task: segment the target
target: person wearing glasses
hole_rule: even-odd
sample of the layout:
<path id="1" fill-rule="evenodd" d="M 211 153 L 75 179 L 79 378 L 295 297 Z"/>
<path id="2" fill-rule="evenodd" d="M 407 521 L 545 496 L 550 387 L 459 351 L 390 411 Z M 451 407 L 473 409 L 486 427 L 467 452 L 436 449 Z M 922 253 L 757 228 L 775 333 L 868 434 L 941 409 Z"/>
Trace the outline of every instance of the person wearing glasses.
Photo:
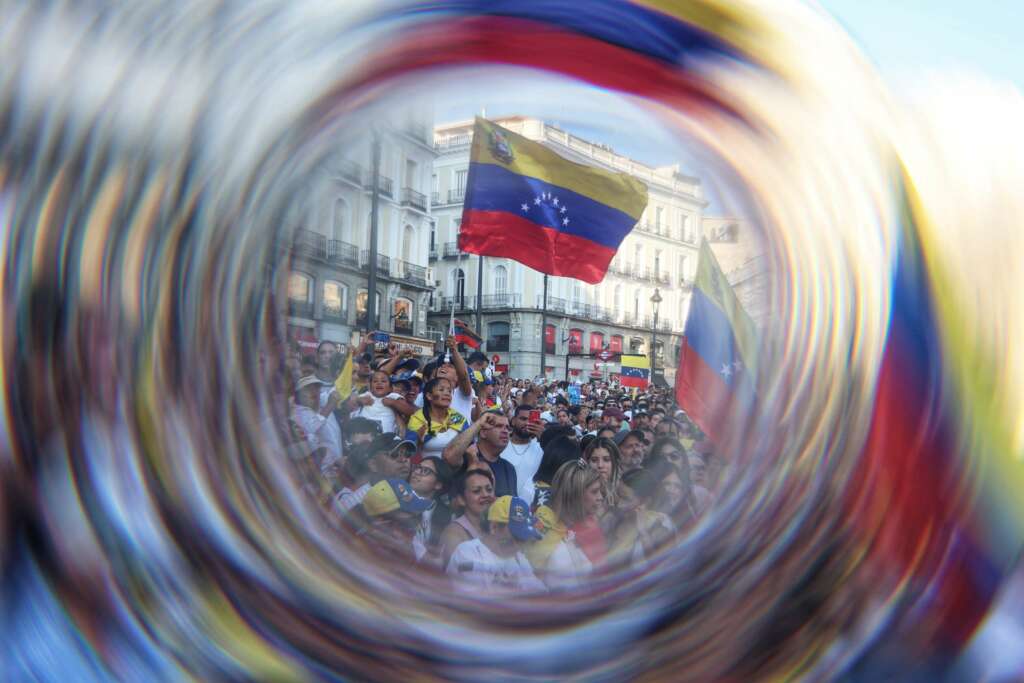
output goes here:
<path id="1" fill-rule="evenodd" d="M 409 481 L 415 493 L 430 502 L 430 507 L 424 511 L 413 543 L 418 562 L 441 568 L 441 533 L 450 522 L 452 517 L 451 509 L 447 503 L 447 493 L 453 477 L 453 473 L 449 465 L 439 456 L 426 456 L 413 465 Z"/>
<path id="2" fill-rule="evenodd" d="M 678 439 L 671 437 L 663 437 L 654 441 L 650 448 L 647 465 L 662 460 L 668 461 L 673 466 L 682 469 L 685 462 L 688 466 L 687 452 Z"/>
<path id="3" fill-rule="evenodd" d="M 391 433 L 383 433 L 374 438 L 371 442 L 361 447 L 362 451 L 351 455 L 365 460 L 366 466 L 365 480 L 355 489 L 346 488 L 335 498 L 335 509 L 343 516 L 362 501 L 372 486 L 383 480 L 391 478 L 408 481 L 411 471 L 411 460 L 416 450 L 415 442 L 402 439 Z"/>

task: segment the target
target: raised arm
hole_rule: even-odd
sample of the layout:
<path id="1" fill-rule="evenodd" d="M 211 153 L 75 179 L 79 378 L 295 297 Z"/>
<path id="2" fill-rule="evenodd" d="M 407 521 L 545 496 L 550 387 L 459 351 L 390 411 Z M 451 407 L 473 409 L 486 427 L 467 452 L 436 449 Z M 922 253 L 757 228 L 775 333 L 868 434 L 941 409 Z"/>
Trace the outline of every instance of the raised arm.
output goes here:
<path id="1" fill-rule="evenodd" d="M 481 430 L 494 425 L 495 416 L 486 412 L 452 440 L 444 450 L 442 456 L 445 461 L 457 471 L 465 464 L 469 470 L 476 464 L 476 457 L 472 455 L 467 459 L 466 454 L 467 450 L 474 441 Z"/>
<path id="2" fill-rule="evenodd" d="M 385 397 L 382 401 L 382 404 L 398 413 L 402 416 L 407 418 L 417 412 L 418 408 L 404 399 L 393 399 Z"/>
<path id="3" fill-rule="evenodd" d="M 392 353 L 390 357 L 379 369 L 390 375 L 393 374 L 395 369 L 400 362 L 408 358 L 413 357 L 415 352 L 411 349 L 406 349 L 396 353 Z"/>
<path id="4" fill-rule="evenodd" d="M 446 343 L 451 353 L 452 362 L 456 370 L 459 387 L 466 396 L 472 395 L 472 386 L 470 380 L 468 368 L 457 347 L 457 343 L 454 336 L 448 336 Z"/>

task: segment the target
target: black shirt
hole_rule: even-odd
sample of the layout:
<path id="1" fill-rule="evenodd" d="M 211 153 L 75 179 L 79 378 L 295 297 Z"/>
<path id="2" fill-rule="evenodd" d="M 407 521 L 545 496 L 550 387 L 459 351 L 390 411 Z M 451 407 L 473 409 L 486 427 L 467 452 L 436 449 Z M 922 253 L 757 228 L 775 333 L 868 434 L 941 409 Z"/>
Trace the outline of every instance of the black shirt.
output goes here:
<path id="1" fill-rule="evenodd" d="M 481 456 L 481 459 L 489 465 L 494 476 L 495 480 L 494 489 L 494 494 L 496 498 L 508 495 L 513 496 L 518 495 L 517 477 L 515 468 L 510 462 L 504 459 L 499 456 L 495 461 L 491 462 Z"/>

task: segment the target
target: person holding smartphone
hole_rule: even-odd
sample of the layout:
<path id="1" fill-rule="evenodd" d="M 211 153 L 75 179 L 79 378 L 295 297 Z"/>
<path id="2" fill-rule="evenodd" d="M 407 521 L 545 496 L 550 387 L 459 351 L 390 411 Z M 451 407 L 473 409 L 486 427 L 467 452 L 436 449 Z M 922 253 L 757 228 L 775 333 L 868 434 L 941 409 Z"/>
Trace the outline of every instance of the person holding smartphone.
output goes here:
<path id="1" fill-rule="evenodd" d="M 501 458 L 512 464 L 516 471 L 517 487 L 517 495 L 524 500 L 533 501 L 535 493 L 533 479 L 543 456 L 543 450 L 537 440 L 545 426 L 540 417 L 540 410 L 528 405 L 520 405 L 514 411 L 510 420 L 511 432 L 508 444 L 501 454 Z"/>

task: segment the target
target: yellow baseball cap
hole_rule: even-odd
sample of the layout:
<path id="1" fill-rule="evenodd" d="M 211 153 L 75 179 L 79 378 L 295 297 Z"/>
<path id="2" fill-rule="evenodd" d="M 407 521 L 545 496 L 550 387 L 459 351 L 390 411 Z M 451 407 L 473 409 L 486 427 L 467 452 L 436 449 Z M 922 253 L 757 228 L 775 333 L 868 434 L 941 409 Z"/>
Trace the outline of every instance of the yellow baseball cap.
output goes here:
<path id="1" fill-rule="evenodd" d="M 421 513 L 430 508 L 431 501 L 422 498 L 415 493 L 408 482 L 400 479 L 387 479 L 379 482 L 368 491 L 362 502 L 364 510 L 368 516 L 375 517 L 399 510 L 415 513 Z"/>

